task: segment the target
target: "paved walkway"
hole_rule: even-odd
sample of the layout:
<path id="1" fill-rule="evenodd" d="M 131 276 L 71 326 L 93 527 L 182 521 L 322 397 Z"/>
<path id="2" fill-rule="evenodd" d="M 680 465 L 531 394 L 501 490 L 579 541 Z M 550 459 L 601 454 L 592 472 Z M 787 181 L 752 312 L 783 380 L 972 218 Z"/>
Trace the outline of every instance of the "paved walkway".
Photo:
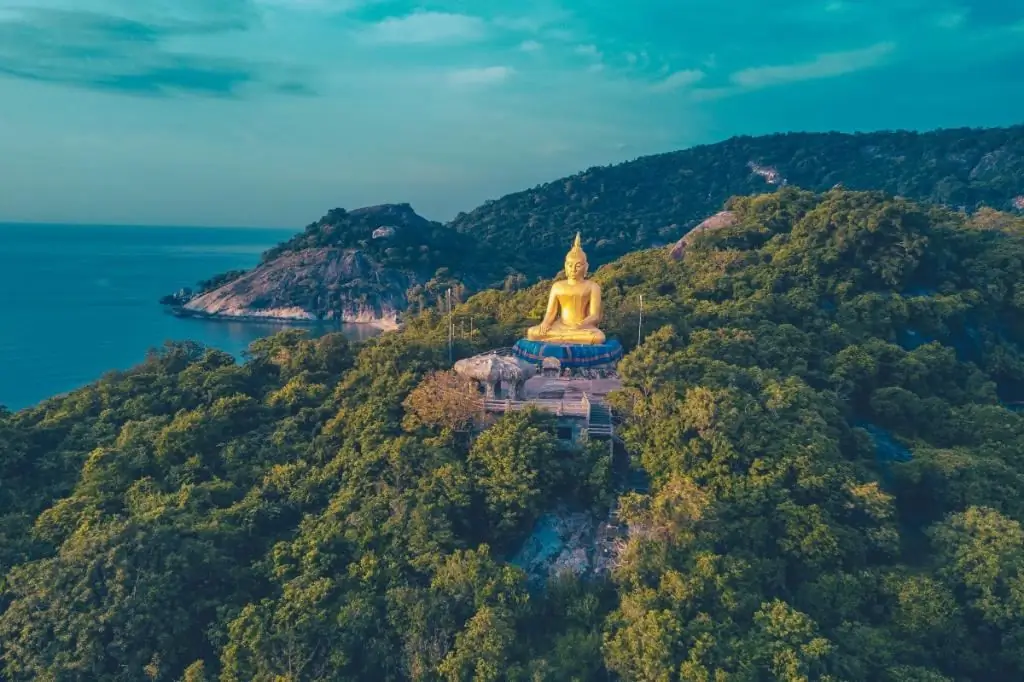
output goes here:
<path id="1" fill-rule="evenodd" d="M 563 397 L 568 398 L 581 397 L 585 394 L 592 397 L 603 400 L 608 393 L 621 388 L 621 380 L 617 378 L 591 379 L 535 376 L 526 381 L 524 385 L 525 396 L 527 400 L 539 398 L 558 398 Z"/>

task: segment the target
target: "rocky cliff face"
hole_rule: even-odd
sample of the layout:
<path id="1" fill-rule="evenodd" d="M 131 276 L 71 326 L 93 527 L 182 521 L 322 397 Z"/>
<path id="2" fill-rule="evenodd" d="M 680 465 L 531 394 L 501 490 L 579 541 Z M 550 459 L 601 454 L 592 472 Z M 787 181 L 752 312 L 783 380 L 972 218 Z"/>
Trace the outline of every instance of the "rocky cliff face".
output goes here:
<path id="1" fill-rule="evenodd" d="M 311 248 L 283 254 L 217 288 L 202 294 L 184 304 L 183 313 L 197 315 L 208 315 L 244 319 L 275 319 L 293 321 L 334 320 L 372 324 L 387 328 L 397 326 L 399 312 L 407 307 L 406 291 L 418 280 L 413 273 L 383 267 L 358 249 Z"/>
<path id="2" fill-rule="evenodd" d="M 474 263 L 474 240 L 418 215 L 408 204 L 387 204 L 353 210 L 335 209 L 287 241 L 265 252 L 260 264 L 251 271 L 227 273 L 202 284 L 199 293 L 183 292 L 162 298 L 176 313 L 191 316 L 212 316 L 239 319 L 269 319 L 302 322 L 329 320 L 369 324 L 393 329 L 412 298 L 417 306 L 430 305 L 445 288 L 464 286 L 464 273 L 455 272 L 457 264 Z"/>

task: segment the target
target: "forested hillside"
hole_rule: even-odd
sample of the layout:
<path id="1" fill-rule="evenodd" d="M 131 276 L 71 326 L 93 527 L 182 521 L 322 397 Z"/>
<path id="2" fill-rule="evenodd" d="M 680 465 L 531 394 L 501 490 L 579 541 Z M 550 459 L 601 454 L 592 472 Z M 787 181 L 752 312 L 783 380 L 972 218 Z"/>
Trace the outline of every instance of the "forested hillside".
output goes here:
<path id="1" fill-rule="evenodd" d="M 626 387 L 614 398 L 626 450 L 651 479 L 651 490 L 612 500 L 607 448 L 566 449 L 540 414 L 513 413 L 474 438 L 417 417 L 408 396 L 430 386 L 430 372 L 448 367 L 447 321 L 427 310 L 399 330 L 355 347 L 338 334 L 311 341 L 294 331 L 255 342 L 244 365 L 222 353 L 185 344 L 162 349 L 137 368 L 23 412 L 0 414 L 0 673 L 5 680 L 298 682 L 308 680 L 755 682 L 765 681 L 1018 682 L 1024 675 L 1024 417 L 1013 410 L 1024 397 L 1024 220 L 988 210 L 972 217 L 877 194 L 836 190 L 819 195 L 790 189 L 729 201 L 737 223 L 697 237 L 678 261 L 661 248 L 629 254 L 596 272 L 608 312 L 606 329 L 628 347 L 619 370 Z M 536 590 L 508 560 L 540 514 L 561 504 L 604 515 L 613 502 L 630 528 L 608 576 L 583 580 L 567 574 Z M 515 294 L 485 291 L 456 308 L 458 357 L 506 343 L 542 312 L 545 290 L 540 284 Z M 643 341 L 637 346 L 637 297 L 644 294 Z"/>
<path id="2" fill-rule="evenodd" d="M 384 263 L 385 267 L 414 269 L 432 272 L 437 268 L 471 260 L 473 244 L 472 238 L 453 233 L 439 223 L 427 220 L 416 214 L 408 204 L 390 204 L 351 210 L 333 209 L 319 220 L 307 226 L 303 232 L 263 254 L 262 262 L 267 263 L 285 253 L 320 248 L 358 249 Z"/>
<path id="3" fill-rule="evenodd" d="M 493 200 L 443 225 L 423 219 L 406 203 L 351 210 L 333 209 L 292 239 L 265 253 L 261 267 L 275 271 L 264 277 L 259 273 L 228 273 L 200 285 L 199 293 L 209 292 L 235 280 L 237 287 L 224 287 L 231 307 L 250 312 L 263 308 L 297 307 L 314 317 L 343 317 L 362 320 L 375 314 L 353 314 L 354 308 L 416 310 L 436 305 L 449 287 L 461 302 L 464 293 L 491 287 L 514 290 L 560 271 L 564 254 L 577 231 L 582 232 L 583 244 L 593 265 L 605 264 L 629 252 L 676 241 L 714 212 L 731 196 L 757 194 L 790 185 L 821 192 L 839 185 L 852 190 L 877 190 L 970 213 L 982 207 L 1024 214 L 1024 124 L 1008 128 L 939 130 L 930 132 L 823 133 L 793 133 L 754 137 L 741 137 L 587 171 Z M 225 301 L 196 300 L 194 311 L 216 314 Z M 188 302 L 172 295 L 163 301 L 176 307 Z M 358 256 L 341 262 L 342 253 Z"/>
<path id="4" fill-rule="evenodd" d="M 993 129 L 947 129 L 930 132 L 794 133 L 732 138 L 726 141 L 638 159 L 618 165 L 595 168 L 489 202 L 471 212 L 459 215 L 449 226 L 478 239 L 504 261 L 500 265 L 517 269 L 529 278 L 548 277 L 559 269 L 564 248 L 578 229 L 583 233 L 584 245 L 593 261 L 604 264 L 628 252 L 677 240 L 731 196 L 758 194 L 786 184 L 823 192 L 838 184 L 853 190 L 877 190 L 970 212 L 983 205 L 1003 211 L 1024 211 L 1024 125 Z M 521 249 L 508 249 L 507 244 L 530 245 Z"/>
<path id="5" fill-rule="evenodd" d="M 407 203 L 351 210 L 333 209 L 293 238 L 263 254 L 262 267 L 286 256 L 327 250 L 357 252 L 362 264 L 304 269 L 310 259 L 280 262 L 281 268 L 297 273 L 272 287 L 243 281 L 243 272 L 226 273 L 199 285 L 201 294 L 238 280 L 238 308 L 297 306 L 320 318 L 368 301 L 376 308 L 408 305 L 417 311 L 434 304 L 448 287 L 459 296 L 488 286 L 512 291 L 550 276 L 561 268 L 563 256 L 576 231 L 583 231 L 584 246 L 593 265 L 604 264 L 630 252 L 677 241 L 696 224 L 718 210 L 729 197 L 760 194 L 789 184 L 820 192 L 839 184 L 848 189 L 876 190 L 969 213 L 983 207 L 1024 214 L 1024 125 L 1009 128 L 951 129 L 930 132 L 792 133 L 730 139 L 611 166 L 592 169 L 488 202 L 444 225 L 419 217 Z M 177 306 L 187 302 L 171 294 L 163 302 Z"/>

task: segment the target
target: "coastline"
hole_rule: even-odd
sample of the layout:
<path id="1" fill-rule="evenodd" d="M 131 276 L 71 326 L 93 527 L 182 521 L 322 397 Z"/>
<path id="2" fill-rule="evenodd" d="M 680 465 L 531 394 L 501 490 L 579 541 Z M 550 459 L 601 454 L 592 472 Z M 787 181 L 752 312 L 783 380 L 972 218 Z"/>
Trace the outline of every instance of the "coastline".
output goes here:
<path id="1" fill-rule="evenodd" d="M 349 320 L 333 318 L 323 319 L 318 319 L 314 317 L 280 316 L 249 314 L 235 314 L 213 313 L 193 310 L 180 306 L 166 306 L 167 313 L 183 319 L 200 319 L 210 321 L 237 322 L 251 322 L 276 323 L 299 327 L 312 327 L 324 325 L 355 325 L 384 332 L 399 330 L 402 325 L 393 319 L 377 318 L 369 320 Z"/>

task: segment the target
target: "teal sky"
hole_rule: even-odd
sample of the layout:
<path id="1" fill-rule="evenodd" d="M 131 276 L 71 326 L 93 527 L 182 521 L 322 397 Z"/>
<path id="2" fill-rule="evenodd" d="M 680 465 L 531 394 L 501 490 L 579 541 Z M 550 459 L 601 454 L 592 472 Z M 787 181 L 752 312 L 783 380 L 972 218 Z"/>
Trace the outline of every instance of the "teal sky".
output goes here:
<path id="1" fill-rule="evenodd" d="M 300 226 L 333 208 L 406 201 L 428 218 L 446 220 L 487 200 L 593 166 L 745 134 L 798 130 L 858 130 L 1005 125 L 1024 121 L 1024 3 L 1008 0 L 562 0 L 394 2 L 379 0 L 0 0 L 0 220 L 110 223 Z"/>

